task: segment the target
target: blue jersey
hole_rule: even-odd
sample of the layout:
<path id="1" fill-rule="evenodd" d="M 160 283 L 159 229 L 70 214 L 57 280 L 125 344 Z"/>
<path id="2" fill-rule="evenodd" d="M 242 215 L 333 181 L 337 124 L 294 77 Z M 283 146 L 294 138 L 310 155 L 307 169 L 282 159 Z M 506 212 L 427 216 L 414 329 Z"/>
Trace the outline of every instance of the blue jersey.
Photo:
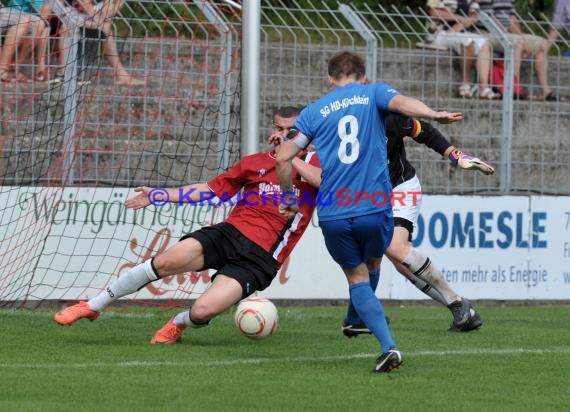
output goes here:
<path id="1" fill-rule="evenodd" d="M 390 197 L 392 188 L 388 169 L 385 127 L 385 118 L 388 114 L 388 105 L 390 100 L 399 93 L 385 84 L 364 84 L 352 83 L 335 89 L 305 108 L 296 120 L 295 127 L 301 133 L 294 141 L 303 146 L 311 142 L 316 145 L 322 168 L 322 180 L 319 193 L 318 206 L 318 216 L 321 221 L 355 217 L 377 212 L 391 207 Z"/>
<path id="2" fill-rule="evenodd" d="M 44 0 L 10 0 L 8 3 L 8 7 L 19 9 L 24 12 L 29 13 L 39 13 L 40 9 L 44 4 Z"/>

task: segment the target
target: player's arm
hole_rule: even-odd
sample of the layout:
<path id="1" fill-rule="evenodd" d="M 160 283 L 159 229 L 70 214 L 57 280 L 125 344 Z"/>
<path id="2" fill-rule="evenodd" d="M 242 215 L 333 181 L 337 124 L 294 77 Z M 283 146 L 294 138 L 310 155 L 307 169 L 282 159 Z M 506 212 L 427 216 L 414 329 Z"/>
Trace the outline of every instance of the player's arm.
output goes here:
<path id="1" fill-rule="evenodd" d="M 441 132 L 429 123 L 406 115 L 396 114 L 390 114 L 386 120 L 386 132 L 388 139 L 403 139 L 407 136 L 416 142 L 426 146 L 443 156 L 448 156 L 454 148 L 449 141 L 445 138 Z"/>
<path id="2" fill-rule="evenodd" d="M 494 168 L 490 165 L 476 157 L 463 152 L 451 144 L 447 139 L 439 130 L 428 123 L 405 115 L 390 115 L 387 119 L 387 133 L 392 137 L 398 138 L 399 137 L 408 136 L 418 143 L 425 145 L 441 155 L 448 158 L 453 166 L 466 170 L 477 170 L 487 175 L 494 174 Z"/>
<path id="3" fill-rule="evenodd" d="M 414 140 L 427 146 L 433 150 L 448 158 L 453 166 L 465 170 L 476 170 L 488 175 L 494 174 L 494 169 L 491 165 L 472 155 L 465 153 L 458 149 L 449 142 L 438 129 L 426 122 L 415 119 L 412 120 L 419 123 L 420 131 Z"/>
<path id="4" fill-rule="evenodd" d="M 462 113 L 458 112 L 436 111 L 427 106 L 426 104 L 417 99 L 410 97 L 397 94 L 392 97 L 388 104 L 389 111 L 400 113 L 414 117 L 424 118 L 436 121 L 443 124 L 453 123 L 463 119 Z"/>
<path id="5" fill-rule="evenodd" d="M 408 128 L 411 132 L 407 135 L 410 137 L 416 142 L 424 145 L 443 156 L 448 156 L 452 150 L 453 146 L 437 128 L 433 127 L 430 123 L 414 118 L 406 116 L 400 116 L 399 122 L 402 129 Z M 410 123 L 410 126 L 407 126 L 406 123 Z"/>
<path id="6" fill-rule="evenodd" d="M 292 140 L 288 140 L 280 144 L 282 145 L 276 157 L 276 171 L 282 192 L 293 192 L 292 177 L 292 161 L 302 149 Z"/>
<path id="7" fill-rule="evenodd" d="M 304 161 L 300 157 L 295 157 L 292 161 L 293 166 L 301 176 L 304 179 L 312 186 L 316 188 L 320 188 L 322 170 L 318 167 L 312 165 Z"/>
<path id="8" fill-rule="evenodd" d="M 292 129 L 287 136 L 287 140 L 282 143 L 279 151 L 276 157 L 276 172 L 282 192 L 282 202 L 279 206 L 280 213 L 288 218 L 293 218 L 298 211 L 298 205 L 294 194 L 292 182 L 292 160 L 309 144 L 309 139 L 303 134 L 296 129 Z"/>
<path id="9" fill-rule="evenodd" d="M 162 205 L 167 202 L 178 203 L 195 203 L 203 201 L 206 198 L 210 199 L 214 197 L 214 194 L 207 183 L 198 183 L 176 188 L 153 188 L 145 186 L 133 188 L 139 194 L 126 200 L 124 205 L 128 208 L 138 209 L 146 207 L 152 204 L 158 204 Z"/>

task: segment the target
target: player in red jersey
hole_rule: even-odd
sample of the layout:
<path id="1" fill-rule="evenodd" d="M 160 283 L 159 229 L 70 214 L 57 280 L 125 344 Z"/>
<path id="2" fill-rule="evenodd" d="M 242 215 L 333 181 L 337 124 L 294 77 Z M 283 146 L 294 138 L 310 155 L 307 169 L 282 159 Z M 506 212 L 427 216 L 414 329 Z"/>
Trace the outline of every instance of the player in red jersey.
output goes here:
<path id="1" fill-rule="evenodd" d="M 179 188 L 166 189 L 161 200 L 175 202 L 197 203 L 210 202 L 215 195 L 221 200 L 228 200 L 237 194 L 239 199 L 227 219 L 223 222 L 203 228 L 182 237 L 178 243 L 163 253 L 134 267 L 115 280 L 98 295 L 86 302 L 80 302 L 55 314 L 55 321 L 62 325 L 70 325 L 82 318 L 96 319 L 106 306 L 119 298 L 135 292 L 151 282 L 185 272 L 216 269 L 211 285 L 195 302 L 191 309 L 181 312 L 168 321 L 152 338 L 151 343 L 169 344 L 178 342 L 187 327 L 195 328 L 207 325 L 211 319 L 242 299 L 269 286 L 283 262 L 291 252 L 310 222 L 316 202 L 317 189 L 301 177 L 300 172 L 293 177 L 293 186 L 300 199 L 307 199 L 299 204 L 299 213 L 289 220 L 279 213 L 280 189 L 275 169 L 275 158 L 281 143 L 293 125 L 299 112 L 297 108 L 287 107 L 276 111 L 270 141 L 274 146 L 272 151 L 245 156 L 226 172 L 205 183 L 192 184 Z M 134 190 L 140 194 L 125 201 L 126 207 L 137 209 L 150 206 L 154 189 L 147 187 L 139 187 Z M 313 151 L 295 159 L 298 170 L 303 169 L 304 162 L 317 166 L 319 162 Z"/>

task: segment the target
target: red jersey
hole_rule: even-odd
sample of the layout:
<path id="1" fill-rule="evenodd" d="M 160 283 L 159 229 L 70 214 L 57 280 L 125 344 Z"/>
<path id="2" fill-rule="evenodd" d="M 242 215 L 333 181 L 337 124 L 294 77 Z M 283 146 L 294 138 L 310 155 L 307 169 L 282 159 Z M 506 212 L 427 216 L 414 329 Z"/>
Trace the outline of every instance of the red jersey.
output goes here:
<path id="1" fill-rule="evenodd" d="M 225 222 L 230 223 L 246 237 L 272 255 L 279 267 L 289 255 L 309 224 L 315 207 L 318 189 L 311 186 L 293 169 L 293 187 L 297 195 L 299 211 L 293 219 L 289 220 L 279 213 L 278 207 L 280 203 L 281 191 L 275 168 L 275 151 L 246 156 L 224 173 L 211 180 L 207 184 L 214 194 L 221 199 L 226 200 L 238 194 L 238 201 Z M 320 167 L 319 161 L 314 151 L 301 155 L 301 159 L 315 166 Z"/>

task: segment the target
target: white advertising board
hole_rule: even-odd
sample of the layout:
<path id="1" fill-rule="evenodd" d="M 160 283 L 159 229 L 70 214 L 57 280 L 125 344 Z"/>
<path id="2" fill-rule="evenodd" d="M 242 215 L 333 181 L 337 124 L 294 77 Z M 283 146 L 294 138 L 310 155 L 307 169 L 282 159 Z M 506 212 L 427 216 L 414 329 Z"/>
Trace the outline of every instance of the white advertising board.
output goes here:
<path id="1" fill-rule="evenodd" d="M 413 240 L 414 245 L 428 256 L 442 271 L 445 278 L 459 294 L 476 299 L 522 300 L 527 299 L 563 300 L 570 299 L 570 205 L 568 197 L 507 197 L 425 196 L 421 215 Z M 402 287 L 402 278 L 394 282 L 389 296 L 396 299 L 406 299 L 411 297 L 409 288 Z"/>
<path id="2" fill-rule="evenodd" d="M 95 295 L 113 278 L 136 263 L 143 261 L 173 245 L 181 235 L 222 220 L 229 211 L 227 207 L 169 205 L 136 211 L 124 208 L 123 201 L 134 193 L 127 189 L 89 188 L 45 189 L 32 187 L 18 190 L 1 189 L 0 198 L 5 205 L 15 205 L 9 215 L 5 212 L 0 221 L 0 254 L 11 263 L 11 273 L 4 275 L 2 299 L 18 299 L 24 289 L 27 299 L 83 299 Z M 566 197 L 536 197 L 432 196 L 424 195 L 422 213 L 414 233 L 413 244 L 441 269 L 446 279 L 458 293 L 472 299 L 519 300 L 523 299 L 570 300 L 570 199 Z M 346 281 L 337 264 L 328 256 L 316 217 L 274 282 L 262 295 L 278 299 L 344 299 L 349 295 Z M 208 286 L 210 272 L 186 274 L 151 284 L 136 294 L 137 298 L 194 298 Z M 424 295 L 415 288 L 384 259 L 378 296 L 393 299 L 426 299 Z"/>

